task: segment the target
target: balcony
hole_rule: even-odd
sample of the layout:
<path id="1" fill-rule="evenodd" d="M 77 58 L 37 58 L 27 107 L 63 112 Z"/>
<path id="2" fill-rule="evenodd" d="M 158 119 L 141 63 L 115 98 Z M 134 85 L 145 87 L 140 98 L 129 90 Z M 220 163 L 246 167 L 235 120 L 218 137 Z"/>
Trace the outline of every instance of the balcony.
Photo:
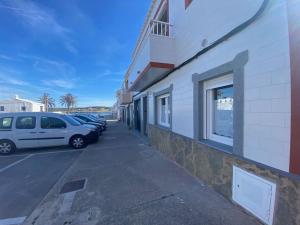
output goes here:
<path id="1" fill-rule="evenodd" d="M 133 96 L 132 92 L 129 91 L 124 89 L 122 89 L 118 91 L 117 94 L 117 95 L 119 102 L 120 105 L 124 105 L 128 104 L 132 102 L 132 98 Z"/>
<path id="2" fill-rule="evenodd" d="M 138 43 L 134 53 L 132 62 L 127 73 L 129 83 L 128 83 L 130 91 L 141 91 L 160 79 L 168 72 L 174 68 L 175 58 L 175 41 L 172 35 L 172 27 L 169 23 L 160 21 L 156 21 L 152 20 L 143 35 L 141 39 Z"/>

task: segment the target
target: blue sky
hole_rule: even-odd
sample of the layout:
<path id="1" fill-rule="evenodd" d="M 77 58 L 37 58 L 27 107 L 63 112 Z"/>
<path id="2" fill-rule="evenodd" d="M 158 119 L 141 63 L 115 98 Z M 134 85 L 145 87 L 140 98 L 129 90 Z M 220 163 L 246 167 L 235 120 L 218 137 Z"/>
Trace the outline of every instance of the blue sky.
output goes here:
<path id="1" fill-rule="evenodd" d="M 36 100 L 46 91 L 56 99 L 56 104 L 59 105 L 58 97 L 68 92 L 74 94 L 78 100 L 78 106 L 102 105 L 111 106 L 115 100 L 115 91 L 120 88 L 125 73 L 130 61 L 132 52 L 150 4 L 152 0 L 70 0 L 66 1 L 58 0 L 0 0 L 0 99 L 8 99 L 17 94 L 21 97 Z"/>

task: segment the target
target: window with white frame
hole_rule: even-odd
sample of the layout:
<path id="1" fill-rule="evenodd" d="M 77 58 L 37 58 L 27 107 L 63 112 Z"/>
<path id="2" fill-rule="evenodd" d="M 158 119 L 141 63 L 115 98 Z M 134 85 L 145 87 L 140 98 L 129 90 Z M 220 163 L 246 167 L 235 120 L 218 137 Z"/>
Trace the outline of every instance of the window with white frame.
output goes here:
<path id="1" fill-rule="evenodd" d="M 166 127 L 170 127 L 171 119 L 171 109 L 170 96 L 169 94 L 165 94 L 157 97 L 157 121 L 159 125 Z"/>
<path id="2" fill-rule="evenodd" d="M 233 75 L 227 75 L 222 77 L 221 77 L 204 82 L 204 138 L 221 143 L 232 146 L 233 144 L 233 106 L 234 102 L 233 83 Z"/>

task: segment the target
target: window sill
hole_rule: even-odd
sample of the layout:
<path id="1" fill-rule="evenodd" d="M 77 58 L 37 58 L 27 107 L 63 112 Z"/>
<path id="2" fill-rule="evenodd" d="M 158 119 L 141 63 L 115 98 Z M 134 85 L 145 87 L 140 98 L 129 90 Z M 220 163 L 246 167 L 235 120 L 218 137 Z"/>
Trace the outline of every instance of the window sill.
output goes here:
<path id="1" fill-rule="evenodd" d="M 205 139 L 201 139 L 200 141 L 199 139 L 199 143 L 203 144 L 207 146 L 215 149 L 229 154 L 233 154 L 233 147 L 228 145 L 210 140 Z"/>

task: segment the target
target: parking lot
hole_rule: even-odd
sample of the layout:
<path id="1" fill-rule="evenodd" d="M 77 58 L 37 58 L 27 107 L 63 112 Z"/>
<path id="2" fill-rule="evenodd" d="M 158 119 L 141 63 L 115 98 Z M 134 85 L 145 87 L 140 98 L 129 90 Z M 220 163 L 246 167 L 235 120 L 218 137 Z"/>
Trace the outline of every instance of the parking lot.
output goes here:
<path id="1" fill-rule="evenodd" d="M 261 225 L 256 219 L 228 201 L 181 168 L 148 145 L 147 141 L 135 133 L 131 132 L 120 123 L 109 123 L 109 129 L 100 139 L 98 143 L 93 144 L 82 150 L 75 150 L 69 147 L 22 150 L 13 155 L 7 156 L 0 156 L 0 225 L 64 225 L 68 224 L 79 225 L 114 225 L 169 224 L 176 225 L 189 224 L 222 225 L 226 224 L 237 225 Z M 82 188 L 78 186 L 79 182 L 83 182 Z"/>
<path id="2" fill-rule="evenodd" d="M 4 225 L 21 224 L 24 220 L 40 202 L 62 175 L 72 164 L 78 157 L 81 154 L 82 150 L 74 150 L 68 147 L 61 147 L 59 148 L 55 148 L 22 150 L 13 155 L 7 156 L 0 156 L 0 207 L 0 225 Z"/>

